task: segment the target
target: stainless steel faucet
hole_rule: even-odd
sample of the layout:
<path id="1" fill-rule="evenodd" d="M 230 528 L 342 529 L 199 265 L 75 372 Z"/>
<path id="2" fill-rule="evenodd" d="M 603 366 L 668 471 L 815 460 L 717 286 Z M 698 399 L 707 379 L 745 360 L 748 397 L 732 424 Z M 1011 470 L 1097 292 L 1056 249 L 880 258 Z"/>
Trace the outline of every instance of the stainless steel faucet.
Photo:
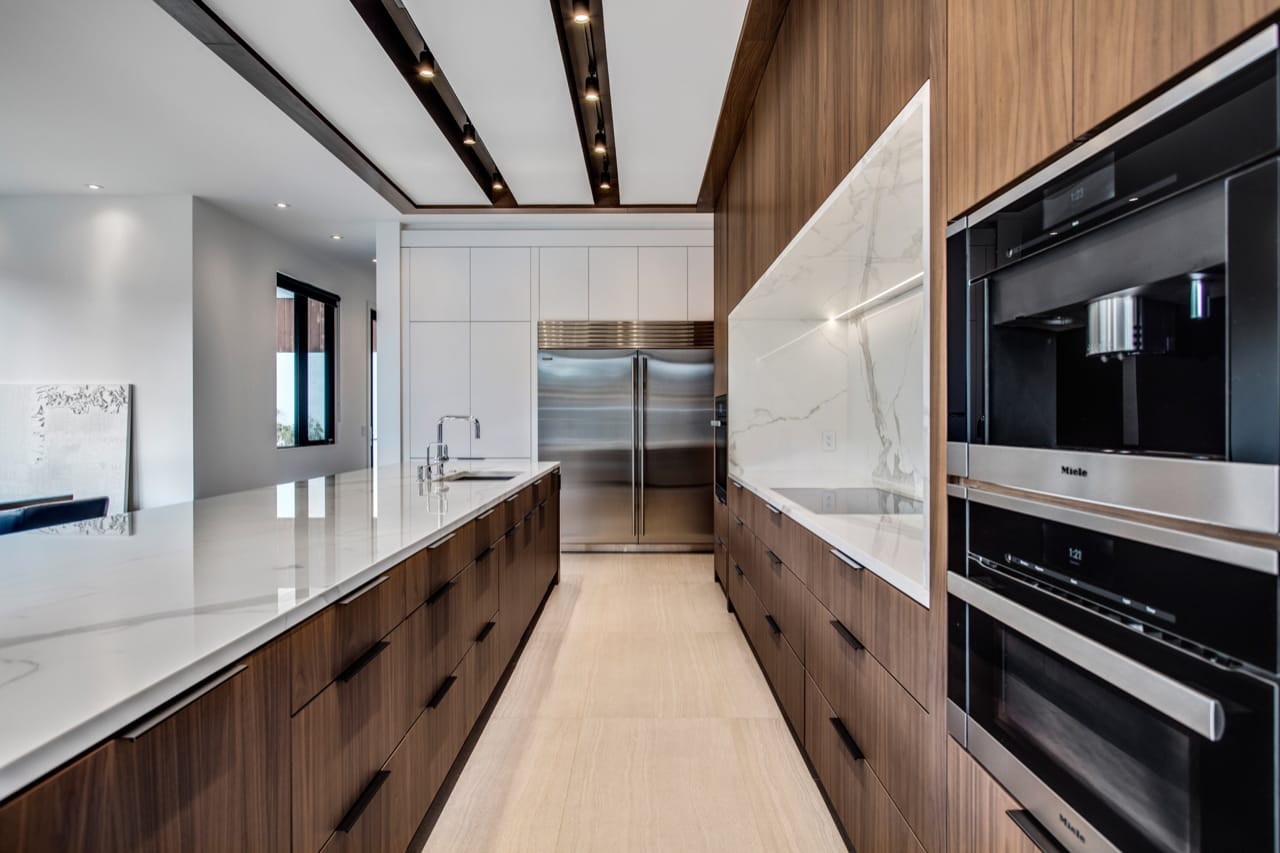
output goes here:
<path id="1" fill-rule="evenodd" d="M 448 446 L 444 441 L 444 426 L 447 421 L 456 420 L 467 421 L 474 424 L 474 438 L 480 438 L 481 434 L 480 420 L 470 415 L 456 415 L 446 414 L 439 418 L 437 424 L 437 440 L 428 446 L 427 480 L 438 480 L 444 477 L 444 463 L 449 460 Z"/>

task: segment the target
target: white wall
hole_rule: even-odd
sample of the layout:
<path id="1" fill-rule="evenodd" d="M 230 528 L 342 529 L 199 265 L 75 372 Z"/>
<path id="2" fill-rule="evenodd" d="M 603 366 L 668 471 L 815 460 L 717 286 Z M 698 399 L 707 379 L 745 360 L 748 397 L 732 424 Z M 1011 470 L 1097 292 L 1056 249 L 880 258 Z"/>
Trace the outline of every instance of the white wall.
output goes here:
<path id="1" fill-rule="evenodd" d="M 323 261 L 198 198 L 194 205 L 194 381 L 195 495 L 200 497 L 354 469 L 367 465 L 369 406 L 369 310 L 375 299 L 375 272 Z M 340 296 L 339 312 L 336 443 L 328 446 L 277 448 L 275 444 L 275 287 L 277 271 Z"/>
<path id="2" fill-rule="evenodd" d="M 193 203 L 191 196 L 137 197 L 38 196 L 0 198 L 0 382 L 131 383 L 134 387 L 131 474 L 134 507 L 157 506 L 191 499 L 193 493 L 193 449 L 190 434 L 193 410 L 192 373 L 192 237 Z"/>
<path id="3" fill-rule="evenodd" d="M 441 414 L 474 414 L 482 420 L 482 438 L 473 439 L 462 424 L 449 424 L 445 435 L 452 456 L 536 457 L 536 345 L 538 320 L 713 320 L 712 225 L 709 215 L 655 216 L 614 214 L 606 216 L 485 216 L 495 227 L 476 229 L 476 219 L 447 220 L 402 231 L 398 256 L 391 256 L 379 242 L 379 276 L 399 270 L 404 350 L 400 361 L 403 410 L 385 400 L 380 417 L 384 424 L 393 420 L 402 428 L 402 450 L 407 458 L 424 457 Z"/>

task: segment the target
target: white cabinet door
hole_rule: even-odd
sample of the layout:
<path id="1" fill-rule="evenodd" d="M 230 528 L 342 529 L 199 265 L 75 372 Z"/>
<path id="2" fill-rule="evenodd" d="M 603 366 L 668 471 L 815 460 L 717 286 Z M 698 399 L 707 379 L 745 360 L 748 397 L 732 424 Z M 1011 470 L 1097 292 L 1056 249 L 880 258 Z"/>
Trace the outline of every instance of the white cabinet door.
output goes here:
<path id="1" fill-rule="evenodd" d="M 467 414 L 471 412 L 471 397 L 470 388 L 471 324 L 464 322 L 433 323 L 415 322 L 410 324 L 410 401 L 411 411 L 410 434 L 410 457 L 425 457 L 429 443 L 435 440 L 437 419 L 443 414 Z M 451 423 L 446 426 L 446 441 L 452 456 L 472 455 L 470 434 L 466 425 Z"/>
<path id="2" fill-rule="evenodd" d="M 487 457 L 507 457 L 528 458 L 531 453 L 531 356 L 530 323 L 492 322 L 471 324 L 471 413 L 481 421 L 481 438 L 472 440 L 472 455 Z"/>
<path id="3" fill-rule="evenodd" d="M 539 249 L 539 285 L 540 295 L 539 320 L 588 320 L 588 249 L 584 247 L 548 247 Z"/>
<path id="4" fill-rule="evenodd" d="M 410 298 L 410 321 L 465 321 L 470 319 L 470 248 L 412 248 L 407 250 L 407 269 L 401 274 L 408 279 Z"/>
<path id="5" fill-rule="evenodd" d="M 687 320 L 688 255 L 686 247 L 639 247 L 638 252 L 639 320 Z"/>
<path id="6" fill-rule="evenodd" d="M 591 247 L 589 251 L 589 320 L 636 320 L 638 315 L 637 291 L 638 269 L 638 256 L 636 247 Z"/>
<path id="7" fill-rule="evenodd" d="M 485 247 L 471 249 L 471 267 L 470 290 L 472 321 L 526 321 L 530 320 L 531 281 L 530 248 Z"/>
<path id="8" fill-rule="evenodd" d="M 697 246 L 688 248 L 688 320 L 693 321 L 712 321 L 714 317 L 714 281 L 713 248 Z"/>

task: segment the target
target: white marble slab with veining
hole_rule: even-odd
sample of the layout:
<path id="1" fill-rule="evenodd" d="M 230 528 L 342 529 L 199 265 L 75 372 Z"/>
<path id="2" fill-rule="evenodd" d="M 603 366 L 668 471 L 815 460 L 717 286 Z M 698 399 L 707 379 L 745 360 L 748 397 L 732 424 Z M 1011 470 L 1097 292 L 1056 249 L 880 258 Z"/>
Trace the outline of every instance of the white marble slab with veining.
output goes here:
<path id="1" fill-rule="evenodd" d="M 126 535 L 105 535 L 73 525 L 0 537 L 0 800 L 17 791 L 252 651 L 557 467 L 558 462 L 502 462 L 502 466 L 519 474 L 511 480 L 449 482 L 441 489 L 417 481 L 415 465 L 385 466 L 135 512 L 123 517 Z"/>
<path id="2" fill-rule="evenodd" d="M 830 545 L 841 551 L 925 607 L 931 606 L 927 572 L 924 514 L 818 514 L 791 500 L 776 490 L 786 488 L 822 488 L 826 489 L 874 487 L 873 483 L 851 483 L 841 474 L 834 475 L 813 471 L 776 471 L 734 468 L 729 472 L 732 478 Z"/>

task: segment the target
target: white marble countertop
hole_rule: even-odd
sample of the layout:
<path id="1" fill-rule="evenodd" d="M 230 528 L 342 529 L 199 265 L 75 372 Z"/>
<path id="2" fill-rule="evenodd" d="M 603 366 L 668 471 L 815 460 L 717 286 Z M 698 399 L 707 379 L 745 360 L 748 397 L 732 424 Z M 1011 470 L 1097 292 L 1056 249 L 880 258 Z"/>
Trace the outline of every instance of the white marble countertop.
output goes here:
<path id="1" fill-rule="evenodd" d="M 253 490 L 114 517 L 110 532 L 88 532 L 75 525 L 0 537 L 0 801 L 222 669 L 558 466 L 558 462 L 504 462 L 491 466 L 520 472 L 511 480 L 450 482 L 437 492 L 416 480 L 416 465 L 393 465 Z M 485 468 L 480 462 L 454 464 Z"/>
<path id="2" fill-rule="evenodd" d="M 757 470 L 735 466 L 729 472 L 729 476 L 816 535 L 858 562 L 920 604 L 930 607 L 930 593 L 928 581 L 926 517 L 922 514 L 820 514 L 807 509 L 775 490 L 782 488 L 877 488 L 873 483 L 849 483 L 834 472 Z"/>

